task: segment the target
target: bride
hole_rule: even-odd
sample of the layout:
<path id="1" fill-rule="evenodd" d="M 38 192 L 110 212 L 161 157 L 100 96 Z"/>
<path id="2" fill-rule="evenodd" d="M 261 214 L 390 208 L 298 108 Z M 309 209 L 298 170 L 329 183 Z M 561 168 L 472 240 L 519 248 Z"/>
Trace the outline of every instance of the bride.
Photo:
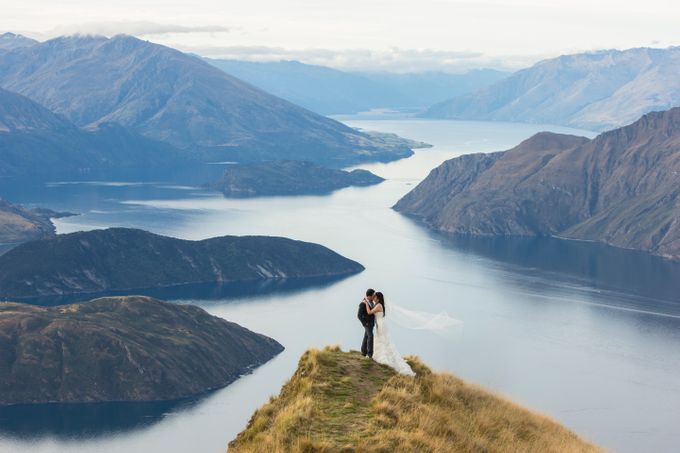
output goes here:
<path id="1" fill-rule="evenodd" d="M 368 314 L 375 316 L 376 332 L 374 336 L 373 359 L 377 362 L 391 367 L 401 374 L 413 376 L 415 374 L 409 365 L 401 356 L 389 338 L 385 318 L 386 313 L 384 295 L 380 292 L 376 292 L 374 296 L 375 305 L 371 308 L 366 299 L 364 301 Z"/>

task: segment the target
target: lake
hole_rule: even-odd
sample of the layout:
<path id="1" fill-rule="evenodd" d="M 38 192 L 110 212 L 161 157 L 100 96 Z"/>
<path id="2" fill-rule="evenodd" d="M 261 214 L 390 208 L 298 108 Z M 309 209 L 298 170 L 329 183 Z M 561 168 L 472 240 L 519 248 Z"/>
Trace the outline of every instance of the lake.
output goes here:
<path id="1" fill-rule="evenodd" d="M 0 185 L 2 196 L 14 202 L 78 212 L 82 215 L 56 220 L 59 233 L 111 226 L 135 227 L 182 238 L 197 239 L 227 234 L 278 235 L 320 243 L 366 266 L 364 273 L 342 280 L 276 284 L 203 291 L 166 291 L 165 299 L 197 304 L 215 314 L 277 339 L 287 348 L 281 355 L 226 388 L 190 400 L 166 403 L 23 406 L 0 409 L 0 452 L 148 452 L 221 452 L 245 425 L 253 411 L 276 393 L 296 368 L 298 358 L 307 348 L 339 343 L 343 349 L 359 349 L 363 333 L 355 310 L 367 286 L 383 290 L 389 303 L 430 312 L 444 311 L 463 323 L 444 335 L 391 325 L 391 336 L 403 354 L 417 354 L 435 370 L 451 372 L 558 420 L 581 435 L 609 449 L 625 452 L 679 450 L 680 438 L 680 265 L 644 254 L 589 243 L 551 239 L 470 239 L 441 236 L 389 208 L 443 160 L 463 154 L 508 149 L 540 130 L 585 134 L 593 133 L 543 125 L 402 119 L 359 119 L 345 116 L 342 120 L 355 127 L 390 132 L 436 145 L 398 162 L 362 166 L 388 179 L 382 184 L 366 188 L 348 188 L 327 196 L 281 197 L 233 200 L 197 187 L 152 183 L 78 183 L 65 181 L 34 186 Z"/>

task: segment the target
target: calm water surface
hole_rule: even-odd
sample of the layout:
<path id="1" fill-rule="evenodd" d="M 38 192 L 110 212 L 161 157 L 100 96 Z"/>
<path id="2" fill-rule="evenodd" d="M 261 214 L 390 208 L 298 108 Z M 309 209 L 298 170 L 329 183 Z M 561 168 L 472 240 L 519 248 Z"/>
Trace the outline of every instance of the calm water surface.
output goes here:
<path id="1" fill-rule="evenodd" d="M 354 312 L 365 288 L 371 285 L 385 292 L 388 301 L 416 309 L 447 312 L 464 323 L 445 336 L 392 326 L 392 336 L 403 354 L 417 354 L 435 369 L 449 371 L 501 393 L 513 400 L 554 417 L 583 436 L 614 451 L 679 451 L 680 443 L 680 266 L 647 255 L 593 244 L 553 240 L 462 239 L 438 236 L 389 208 L 443 160 L 464 153 L 507 149 L 540 130 L 571 131 L 549 126 L 470 122 L 409 120 L 362 120 L 343 118 L 349 125 L 395 133 L 436 145 L 400 162 L 365 166 L 388 180 L 371 188 L 349 188 L 324 197 L 290 197 L 231 200 L 195 187 L 158 184 L 54 184 L 32 188 L 4 187 L 1 195 L 13 201 L 79 212 L 83 215 L 58 220 L 59 233 L 110 226 L 138 227 L 177 237 L 197 239 L 226 234 L 256 234 L 279 235 L 321 243 L 367 266 L 366 272 L 340 281 L 164 293 L 166 299 L 199 304 L 212 313 L 278 339 L 287 349 L 280 356 L 224 389 L 188 401 L 154 404 L 24 406 L 0 409 L 0 451 L 117 452 L 219 452 L 245 426 L 252 412 L 274 394 L 292 373 L 300 355 L 307 348 L 339 343 L 344 349 L 358 348 L 363 334 Z"/>

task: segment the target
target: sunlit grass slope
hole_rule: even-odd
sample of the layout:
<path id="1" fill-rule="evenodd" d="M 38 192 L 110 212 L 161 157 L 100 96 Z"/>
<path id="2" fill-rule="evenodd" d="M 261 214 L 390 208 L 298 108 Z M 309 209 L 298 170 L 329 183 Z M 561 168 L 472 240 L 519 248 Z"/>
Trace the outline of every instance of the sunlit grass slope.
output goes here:
<path id="1" fill-rule="evenodd" d="M 320 350 L 309 350 L 301 357 L 297 371 L 276 397 L 255 412 L 248 425 L 229 446 L 229 452 L 333 452 L 337 451 L 388 452 L 592 452 L 601 451 L 549 418 L 532 412 L 478 387 L 466 383 L 450 374 L 434 373 L 415 357 L 407 359 L 418 376 L 412 377 L 398 375 L 391 369 L 364 358 L 357 352 L 342 352 L 337 346 Z"/>

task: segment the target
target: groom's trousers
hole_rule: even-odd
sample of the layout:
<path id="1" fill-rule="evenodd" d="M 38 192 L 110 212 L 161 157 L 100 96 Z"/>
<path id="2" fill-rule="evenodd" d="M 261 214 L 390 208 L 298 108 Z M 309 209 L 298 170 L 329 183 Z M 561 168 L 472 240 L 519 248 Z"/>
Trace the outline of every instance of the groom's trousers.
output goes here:
<path id="1" fill-rule="evenodd" d="M 374 341 L 373 334 L 373 328 L 374 328 L 373 324 L 365 324 L 364 327 L 365 331 L 361 347 L 361 353 L 365 356 L 372 357 L 373 353 L 373 345 Z"/>

